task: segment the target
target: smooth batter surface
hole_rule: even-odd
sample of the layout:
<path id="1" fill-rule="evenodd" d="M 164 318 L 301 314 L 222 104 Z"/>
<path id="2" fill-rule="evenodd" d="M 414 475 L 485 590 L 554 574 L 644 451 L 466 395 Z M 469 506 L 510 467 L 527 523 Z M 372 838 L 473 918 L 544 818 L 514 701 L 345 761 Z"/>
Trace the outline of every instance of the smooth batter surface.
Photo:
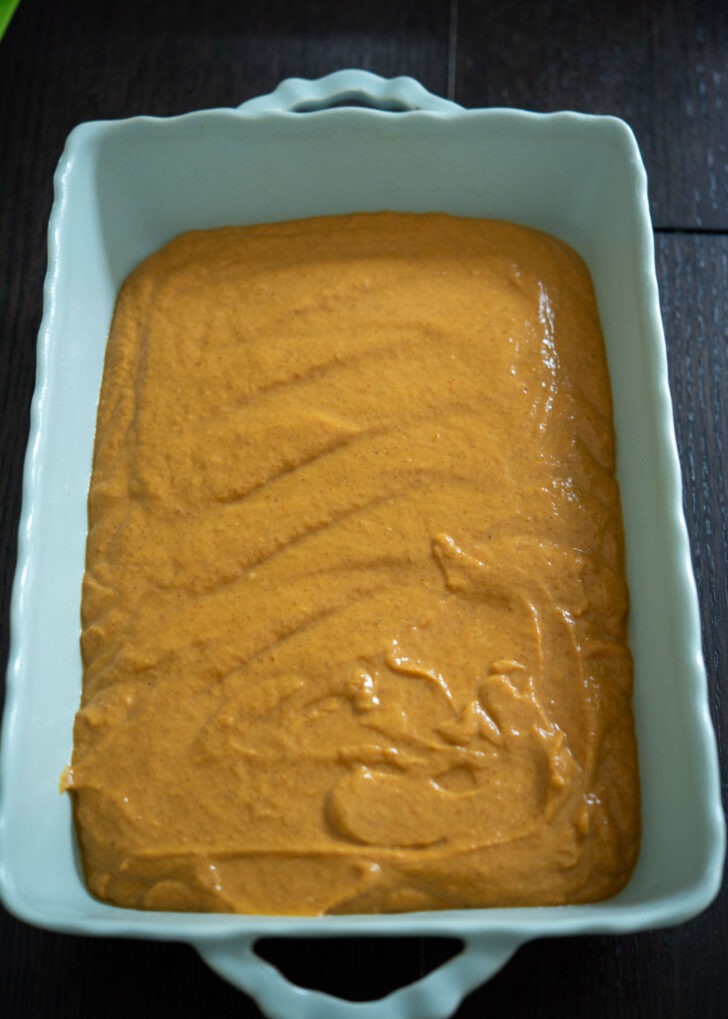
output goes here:
<path id="1" fill-rule="evenodd" d="M 509 224 L 427 215 L 377 214 L 183 234 L 132 273 L 120 296 L 109 341 L 98 420 L 83 605 L 84 686 L 69 777 L 88 887 L 98 897 L 130 907 L 299 914 L 580 902 L 608 897 L 627 881 L 639 847 L 639 798 L 626 627 L 627 598 L 608 377 L 596 306 L 587 270 L 575 254 L 553 238 Z"/>

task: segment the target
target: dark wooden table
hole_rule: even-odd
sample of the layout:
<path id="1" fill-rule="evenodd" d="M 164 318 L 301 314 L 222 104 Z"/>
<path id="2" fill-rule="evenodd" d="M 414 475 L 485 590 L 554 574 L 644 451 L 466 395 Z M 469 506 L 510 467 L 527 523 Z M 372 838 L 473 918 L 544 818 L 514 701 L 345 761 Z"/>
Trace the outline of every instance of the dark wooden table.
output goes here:
<path id="1" fill-rule="evenodd" d="M 144 113 L 166 115 L 231 104 L 270 90 L 286 76 L 316 77 L 341 67 L 358 66 L 388 76 L 409 73 L 433 91 L 469 106 L 505 105 L 543 111 L 568 108 L 619 115 L 634 128 L 647 165 L 677 434 L 685 481 L 685 503 L 700 597 L 711 706 L 725 765 L 728 755 L 728 573 L 727 406 L 728 394 L 728 6 L 718 0 L 626 0 L 594 5 L 573 0 L 492 0 L 360 0 L 356 3 L 270 0 L 23 0 L 0 46 L 0 438 L 0 676 L 7 663 L 9 604 L 42 293 L 53 171 L 69 130 L 80 121 Z M 728 1017 L 728 894 L 726 890 L 705 914 L 679 928 L 624 937 L 573 938 L 526 945 L 498 976 L 463 1002 L 458 1016 L 619 1017 Z M 257 1016 L 253 1002 L 215 977 L 187 946 L 61 936 L 34 930 L 0 911 L 0 1013 L 12 1017 Z M 414 940 L 392 945 L 339 942 L 325 945 L 279 944 L 272 951 L 286 972 L 303 982 L 359 998 L 379 996 L 445 957 L 448 945 Z"/>

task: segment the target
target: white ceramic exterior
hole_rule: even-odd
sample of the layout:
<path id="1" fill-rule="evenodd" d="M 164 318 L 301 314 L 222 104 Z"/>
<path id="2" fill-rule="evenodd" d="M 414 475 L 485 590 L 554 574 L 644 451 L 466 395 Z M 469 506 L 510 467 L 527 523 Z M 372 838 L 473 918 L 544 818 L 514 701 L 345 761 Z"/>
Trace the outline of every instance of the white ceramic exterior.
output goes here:
<path id="1" fill-rule="evenodd" d="M 630 931 L 682 922 L 704 908 L 719 890 L 725 839 L 714 736 L 709 718 L 696 595 L 684 519 L 656 282 L 644 168 L 631 130 L 620 120 L 569 113 L 541 115 L 506 109 L 466 110 L 429 94 L 409 77 L 386 80 L 361 71 L 342 71 L 317 81 L 287 80 L 273 93 L 236 108 L 199 112 L 164 120 L 145 117 L 81 125 L 71 134 L 56 175 L 56 198 L 49 229 L 49 260 L 12 606 L 8 696 L 4 720 L 0 817 L 0 888 L 6 906 L 23 920 L 60 931 L 188 941 L 224 976 L 250 993 L 269 1017 L 425 1019 L 450 1015 L 467 992 L 490 977 L 524 941 L 538 936 Z M 79 607 L 85 548 L 86 500 L 104 347 L 116 294 L 130 268 L 184 229 L 381 209 L 426 211 L 509 219 L 551 232 L 578 249 L 591 268 L 602 318 L 612 379 L 632 604 L 631 635 L 635 664 L 635 704 L 642 778 L 644 838 L 639 862 L 631 883 L 617 898 L 594 906 L 456 911 L 424 914 L 303 919 L 138 912 L 104 905 L 88 895 L 80 875 L 67 796 L 58 794 L 59 777 L 71 754 L 72 724 L 80 693 Z M 422 980 L 375 1003 L 350 1003 L 294 987 L 253 952 L 256 939 L 265 936 L 342 936 L 451 935 L 464 941 L 464 952 Z M 376 108 L 324 108 L 354 100 Z"/>

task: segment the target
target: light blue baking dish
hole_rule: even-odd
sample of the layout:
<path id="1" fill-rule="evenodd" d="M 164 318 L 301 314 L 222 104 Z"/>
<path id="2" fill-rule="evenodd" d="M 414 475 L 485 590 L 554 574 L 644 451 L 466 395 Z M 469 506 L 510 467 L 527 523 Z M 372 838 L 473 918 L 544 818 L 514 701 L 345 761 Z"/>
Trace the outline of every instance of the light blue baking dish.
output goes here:
<path id="1" fill-rule="evenodd" d="M 71 134 L 57 172 L 31 432 L 27 454 L 3 736 L 0 820 L 0 888 L 7 908 L 30 923 L 65 932 L 188 941 L 223 976 L 252 995 L 269 1017 L 428 1019 L 450 1015 L 469 991 L 497 971 L 520 945 L 534 937 L 632 931 L 682 922 L 707 906 L 719 888 L 725 843 L 714 736 L 709 719 L 696 596 L 683 513 L 643 165 L 631 130 L 617 119 L 567 113 L 540 115 L 512 110 L 466 110 L 432 95 L 410 78 L 383 79 L 360 71 L 342 71 L 317 81 L 287 80 L 272 93 L 234 108 L 199 112 L 165 120 L 146 117 L 81 125 Z M 69 800 L 58 792 L 59 775 L 70 757 L 73 719 L 80 695 L 79 606 L 86 528 L 86 497 L 104 346 L 116 293 L 128 270 L 183 229 L 379 209 L 429 211 L 509 219 L 551 232 L 578 249 L 591 268 L 601 312 L 612 380 L 632 604 L 631 635 L 635 664 L 635 704 L 642 778 L 644 838 L 635 876 L 619 896 L 601 905 L 305 919 L 135 912 L 101 904 L 86 892 L 76 863 Z M 376 1002 L 351 1003 L 295 987 L 254 952 L 257 938 L 274 936 L 435 935 L 461 938 L 464 951 L 422 980 Z"/>

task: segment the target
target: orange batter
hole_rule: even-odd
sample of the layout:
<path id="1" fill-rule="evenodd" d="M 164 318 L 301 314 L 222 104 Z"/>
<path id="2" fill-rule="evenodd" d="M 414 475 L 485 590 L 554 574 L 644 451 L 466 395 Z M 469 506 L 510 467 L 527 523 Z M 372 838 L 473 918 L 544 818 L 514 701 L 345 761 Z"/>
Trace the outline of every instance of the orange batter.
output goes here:
<path id="1" fill-rule="evenodd" d="M 614 894 L 630 876 L 639 844 L 639 791 L 631 705 L 632 667 L 626 640 L 627 591 L 607 368 L 591 281 L 579 256 L 552 237 L 510 224 L 433 215 L 366 214 L 184 234 L 141 264 L 120 294 L 110 336 L 98 418 L 83 599 L 84 686 L 69 777 L 88 888 L 116 905 L 156 909 L 311 914 L 593 901 Z"/>

